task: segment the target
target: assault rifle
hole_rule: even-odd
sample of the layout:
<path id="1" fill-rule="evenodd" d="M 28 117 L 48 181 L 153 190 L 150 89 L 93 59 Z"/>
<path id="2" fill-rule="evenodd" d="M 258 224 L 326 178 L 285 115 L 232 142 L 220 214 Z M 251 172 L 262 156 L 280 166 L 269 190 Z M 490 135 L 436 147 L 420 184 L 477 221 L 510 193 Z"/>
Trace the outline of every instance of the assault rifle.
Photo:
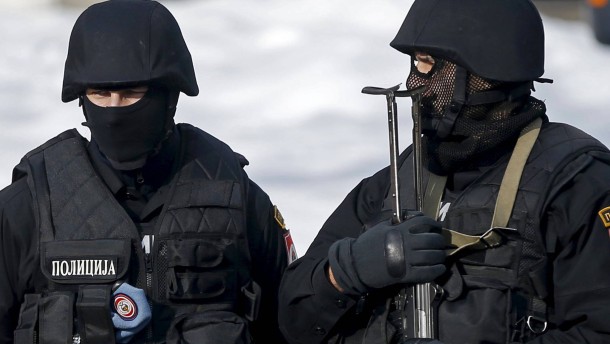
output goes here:
<path id="1" fill-rule="evenodd" d="M 423 211 L 423 200 L 421 126 L 421 97 L 424 87 L 419 87 L 412 90 L 399 91 L 400 84 L 390 88 L 364 87 L 361 93 L 376 95 L 386 95 L 389 132 L 390 158 L 390 191 L 392 195 L 392 223 L 397 224 L 403 221 L 403 217 L 400 200 L 398 176 L 398 157 L 399 153 L 398 136 L 398 126 L 396 97 L 411 97 L 412 101 L 413 133 L 413 145 L 414 187 L 417 211 Z M 394 305 L 401 313 L 401 326 L 402 340 L 409 338 L 436 338 L 435 317 L 433 303 L 440 289 L 431 283 L 425 283 L 403 288 L 394 299 Z"/>

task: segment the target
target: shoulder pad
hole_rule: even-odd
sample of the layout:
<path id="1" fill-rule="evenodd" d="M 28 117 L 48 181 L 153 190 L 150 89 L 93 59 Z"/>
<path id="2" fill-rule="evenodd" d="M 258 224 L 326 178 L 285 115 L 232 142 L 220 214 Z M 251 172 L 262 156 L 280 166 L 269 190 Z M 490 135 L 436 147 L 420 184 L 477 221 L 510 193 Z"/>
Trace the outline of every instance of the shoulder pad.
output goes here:
<path id="1" fill-rule="evenodd" d="M 86 139 L 80 135 L 76 129 L 69 129 L 50 139 L 43 144 L 36 148 L 30 151 L 23 157 L 18 165 L 14 167 L 12 177 L 12 183 L 24 177 L 28 174 L 29 168 L 29 161 L 30 157 L 43 151 L 49 147 L 61 141 L 75 137 L 80 138 L 84 141 L 86 141 Z"/>

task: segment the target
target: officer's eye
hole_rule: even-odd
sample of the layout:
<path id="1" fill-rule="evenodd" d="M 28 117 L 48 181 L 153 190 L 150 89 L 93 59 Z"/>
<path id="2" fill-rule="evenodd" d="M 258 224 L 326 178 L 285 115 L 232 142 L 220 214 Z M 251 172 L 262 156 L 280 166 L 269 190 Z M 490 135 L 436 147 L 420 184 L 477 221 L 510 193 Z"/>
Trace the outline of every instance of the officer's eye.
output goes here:
<path id="1" fill-rule="evenodd" d="M 414 62 L 415 66 L 420 73 L 426 74 L 431 71 L 434 66 L 435 62 L 434 58 L 428 54 L 417 52 L 416 51 Z"/>
<path id="2" fill-rule="evenodd" d="M 132 98 L 142 98 L 147 91 L 148 89 L 148 87 L 143 86 L 145 87 L 138 87 L 126 90 L 124 94 L 125 97 Z"/>

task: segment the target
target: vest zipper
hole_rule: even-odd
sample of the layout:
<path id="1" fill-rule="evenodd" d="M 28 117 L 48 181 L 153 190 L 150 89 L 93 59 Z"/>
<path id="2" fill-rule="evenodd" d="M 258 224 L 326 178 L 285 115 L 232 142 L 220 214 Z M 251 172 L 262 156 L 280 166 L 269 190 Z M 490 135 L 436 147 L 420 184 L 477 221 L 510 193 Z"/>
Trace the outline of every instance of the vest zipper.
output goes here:
<path id="1" fill-rule="evenodd" d="M 151 260 L 150 253 L 145 253 L 146 280 L 146 292 L 147 298 L 151 312 L 151 316 L 153 311 L 152 292 L 152 272 L 153 274 L 152 264 Z M 152 316 L 151 321 L 147 326 L 146 333 L 146 343 L 153 343 L 153 335 L 152 320 Z"/>

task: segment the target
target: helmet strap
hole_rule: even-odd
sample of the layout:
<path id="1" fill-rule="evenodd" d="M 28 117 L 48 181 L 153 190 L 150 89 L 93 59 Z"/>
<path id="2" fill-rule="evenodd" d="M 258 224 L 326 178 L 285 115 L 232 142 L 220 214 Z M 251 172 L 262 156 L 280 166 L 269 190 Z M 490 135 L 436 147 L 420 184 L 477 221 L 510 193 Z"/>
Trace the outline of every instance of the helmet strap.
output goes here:
<path id="1" fill-rule="evenodd" d="M 437 129 L 436 134 L 441 139 L 447 138 L 453 129 L 456 120 L 466 102 L 466 91 L 467 87 L 468 71 L 464 68 L 458 65 L 456 67 L 456 76 L 453 96 L 450 104 L 445 107 L 443 115 L 439 120 L 436 126 Z"/>
<path id="2" fill-rule="evenodd" d="M 180 91 L 176 90 L 168 90 L 167 92 L 168 106 L 168 114 L 173 118 L 175 114 L 180 93 Z"/>
<path id="3" fill-rule="evenodd" d="M 167 132 L 167 137 L 171 136 L 175 124 L 174 117 L 177 110 L 177 105 L 180 91 L 171 90 L 167 90 L 166 93 L 168 107 L 167 110 L 167 114 L 165 128 Z"/>
<path id="4" fill-rule="evenodd" d="M 436 134 L 439 138 L 444 139 L 448 137 L 454 128 L 456 120 L 465 106 L 472 106 L 495 103 L 517 99 L 530 95 L 533 88 L 533 82 L 531 81 L 521 83 L 509 89 L 485 91 L 467 95 L 468 77 L 469 72 L 462 66 L 456 65 L 456 76 L 454 90 L 451 102 L 446 106 L 442 116 L 437 121 L 436 126 Z"/>
<path id="5" fill-rule="evenodd" d="M 533 88 L 533 82 L 530 81 L 521 83 L 509 89 L 501 90 L 494 90 L 481 92 L 469 95 L 466 105 L 473 106 L 494 103 L 501 102 L 507 100 L 511 101 L 512 100 L 520 98 L 524 96 L 530 95 Z"/>

